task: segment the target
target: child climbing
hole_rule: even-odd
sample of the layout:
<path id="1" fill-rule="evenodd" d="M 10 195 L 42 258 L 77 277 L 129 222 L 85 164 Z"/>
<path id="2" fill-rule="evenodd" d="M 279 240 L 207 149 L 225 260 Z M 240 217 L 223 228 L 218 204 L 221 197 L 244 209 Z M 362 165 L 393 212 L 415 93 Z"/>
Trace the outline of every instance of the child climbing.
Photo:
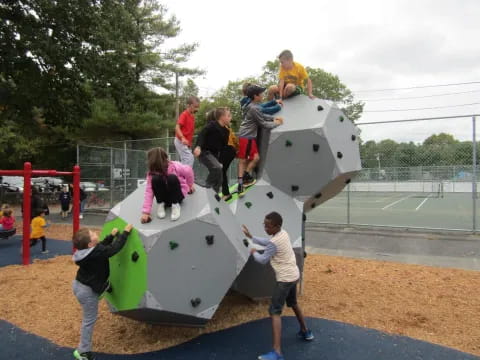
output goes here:
<path id="1" fill-rule="evenodd" d="M 147 156 L 148 170 L 141 220 L 142 224 L 152 221 L 150 217 L 154 195 L 158 205 L 157 210 L 157 217 L 161 219 L 165 218 L 166 214 L 166 208 L 171 207 L 171 220 L 176 221 L 181 216 L 181 209 L 180 205 L 187 194 L 194 191 L 194 175 L 191 167 L 176 161 L 170 161 L 167 154 L 164 149 L 159 146 L 148 151 Z"/>
<path id="2" fill-rule="evenodd" d="M 256 140 L 259 126 L 270 129 L 280 126 L 283 122 L 283 118 L 270 115 L 263 113 L 259 105 L 263 99 L 263 94 L 266 89 L 257 85 L 252 85 L 247 88 L 246 93 L 251 101 L 242 107 L 243 115 L 243 119 L 238 133 L 239 139 L 239 150 L 237 156 L 239 158 L 238 171 L 238 194 L 241 198 L 245 193 L 245 189 L 254 184 L 256 180 L 252 177 L 252 171 L 260 159 L 258 152 L 257 144 Z"/>
<path id="3" fill-rule="evenodd" d="M 206 166 L 209 172 L 206 182 L 206 188 L 212 188 L 218 194 L 222 185 L 223 178 L 226 177 L 226 172 L 220 160 L 221 153 L 226 151 L 228 144 L 230 133 L 231 112 L 228 108 L 220 107 L 210 111 L 208 118 L 209 120 L 198 136 L 196 145 L 194 150 L 194 154 L 202 164 Z M 227 164 L 227 170 L 231 160 Z"/>
<path id="4" fill-rule="evenodd" d="M 271 100 L 263 103 L 259 103 L 260 108 L 262 112 L 262 113 L 272 115 L 280 111 L 283 104 L 283 101 L 280 99 L 273 99 Z M 247 91 L 248 87 L 252 86 L 253 84 L 247 82 L 243 84 L 242 91 L 243 97 L 240 101 L 240 104 L 242 108 L 247 105 L 252 101 L 247 95 Z"/>
<path id="5" fill-rule="evenodd" d="M 114 228 L 108 236 L 101 242 L 99 242 L 97 233 L 85 228 L 78 230 L 74 235 L 72 239 L 73 245 L 77 250 L 73 255 L 73 259 L 79 268 L 72 286 L 74 294 L 82 307 L 83 316 L 82 323 L 80 341 L 78 347 L 73 354 L 75 359 L 80 360 L 93 360 L 95 358 L 92 352 L 92 337 L 95 323 L 97 318 L 100 295 L 110 288 L 109 277 L 109 258 L 115 255 L 122 249 L 126 242 L 128 236 L 132 230 L 132 224 L 126 225 L 122 234 L 117 237 L 118 229 Z"/>
<path id="6" fill-rule="evenodd" d="M 282 229 L 283 220 L 280 214 L 276 212 L 271 212 L 265 216 L 264 223 L 265 232 L 272 238 L 268 239 L 252 236 L 247 227 L 243 224 L 242 229 L 245 235 L 255 243 L 266 247 L 262 255 L 254 248 L 251 249 L 251 254 L 258 263 L 265 264 L 270 263 L 275 273 L 276 281 L 269 309 L 269 313 L 272 321 L 273 349 L 268 353 L 259 356 L 258 359 L 263 360 L 284 360 L 281 350 L 281 314 L 285 304 L 293 309 L 299 324 L 300 329 L 296 336 L 306 341 L 310 341 L 314 339 L 312 331 L 307 328 L 303 313 L 297 302 L 296 286 L 300 276 L 299 268 L 296 263 L 296 258 L 290 240 L 288 233 Z"/>

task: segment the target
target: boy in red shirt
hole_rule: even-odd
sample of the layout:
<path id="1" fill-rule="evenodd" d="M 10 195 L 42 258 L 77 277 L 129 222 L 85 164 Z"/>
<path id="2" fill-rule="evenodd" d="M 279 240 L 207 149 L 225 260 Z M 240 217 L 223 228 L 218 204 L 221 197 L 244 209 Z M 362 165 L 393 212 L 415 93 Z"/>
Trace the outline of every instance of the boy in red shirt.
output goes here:
<path id="1" fill-rule="evenodd" d="M 194 114 L 198 111 L 200 102 L 198 98 L 194 96 L 190 96 L 187 100 L 187 109 L 181 113 L 177 121 L 175 132 L 176 136 L 174 140 L 174 143 L 176 150 L 180 157 L 182 163 L 191 167 L 193 167 L 194 159 L 191 149 L 195 125 L 195 118 Z"/>

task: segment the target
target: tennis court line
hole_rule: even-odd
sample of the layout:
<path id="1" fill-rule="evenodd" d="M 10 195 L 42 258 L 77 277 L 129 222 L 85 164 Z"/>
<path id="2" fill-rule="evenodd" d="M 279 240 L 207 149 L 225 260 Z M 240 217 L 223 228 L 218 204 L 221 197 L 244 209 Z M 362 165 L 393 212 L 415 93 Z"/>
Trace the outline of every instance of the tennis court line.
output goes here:
<path id="1" fill-rule="evenodd" d="M 414 195 L 410 195 L 408 196 L 407 196 L 396 201 L 382 208 L 382 210 L 384 210 L 404 200 L 411 197 L 412 196 Z"/>
<path id="2" fill-rule="evenodd" d="M 419 205 L 415 210 L 416 211 L 421 208 L 421 207 L 431 196 L 431 194 L 427 196 Z"/>

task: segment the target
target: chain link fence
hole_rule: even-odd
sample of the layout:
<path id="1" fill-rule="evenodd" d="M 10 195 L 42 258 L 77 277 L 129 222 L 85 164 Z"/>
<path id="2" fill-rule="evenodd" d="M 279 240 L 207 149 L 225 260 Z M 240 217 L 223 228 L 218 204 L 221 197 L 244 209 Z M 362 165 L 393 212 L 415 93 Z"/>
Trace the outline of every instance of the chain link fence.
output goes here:
<path id="1" fill-rule="evenodd" d="M 479 149 L 473 141 L 475 137 L 475 115 L 459 117 L 409 120 L 359 124 L 362 139 L 361 148 L 362 170 L 343 192 L 308 214 L 308 221 L 313 223 L 380 226 L 434 229 L 463 230 L 477 230 L 476 190 L 478 175 L 477 162 Z M 146 170 L 146 150 L 160 145 L 168 152 L 171 159 L 178 160 L 172 137 L 108 143 L 101 146 L 78 145 L 77 158 L 82 170 L 82 184 L 90 188 L 87 209 L 109 209 L 136 189 L 139 183 L 145 179 Z M 207 173 L 206 168 L 195 161 L 194 168 L 197 183 L 201 184 Z M 232 184 L 236 181 L 236 161 L 229 167 L 229 177 Z"/>

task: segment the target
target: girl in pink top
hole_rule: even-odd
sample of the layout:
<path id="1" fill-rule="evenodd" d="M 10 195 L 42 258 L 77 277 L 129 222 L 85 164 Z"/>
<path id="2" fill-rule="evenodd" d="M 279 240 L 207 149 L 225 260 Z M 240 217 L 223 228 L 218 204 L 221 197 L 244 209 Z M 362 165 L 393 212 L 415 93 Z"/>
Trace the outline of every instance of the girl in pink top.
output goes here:
<path id="1" fill-rule="evenodd" d="M 15 223 L 15 219 L 12 214 L 12 210 L 10 209 L 7 209 L 3 210 L 3 215 L 0 219 L 0 230 L 9 230 L 13 229 Z"/>
<path id="2" fill-rule="evenodd" d="M 166 216 L 165 212 L 165 208 L 171 206 L 171 220 L 174 221 L 180 217 L 180 204 L 187 194 L 193 192 L 194 173 L 191 167 L 176 161 L 170 161 L 166 152 L 160 146 L 149 150 L 147 154 L 148 169 L 144 200 L 142 211 L 141 223 L 147 223 L 151 221 L 150 217 L 154 195 L 158 205 L 157 210 L 157 217 L 162 219 Z"/>

